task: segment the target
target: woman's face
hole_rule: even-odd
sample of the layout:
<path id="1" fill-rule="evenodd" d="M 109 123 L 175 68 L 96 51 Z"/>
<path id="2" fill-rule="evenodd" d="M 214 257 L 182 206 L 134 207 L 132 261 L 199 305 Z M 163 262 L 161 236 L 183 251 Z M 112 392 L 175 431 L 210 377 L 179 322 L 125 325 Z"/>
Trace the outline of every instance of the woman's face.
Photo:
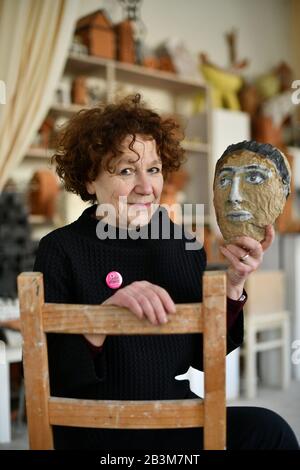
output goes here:
<path id="1" fill-rule="evenodd" d="M 156 148 L 156 142 L 151 138 L 137 134 L 136 139 L 132 147 L 135 151 L 131 150 L 129 146 L 132 140 L 132 136 L 128 135 L 124 140 L 122 144 L 123 153 L 113 164 L 114 173 L 102 169 L 94 181 L 87 183 L 87 189 L 90 194 L 95 194 L 100 205 L 107 204 L 115 211 L 115 218 L 112 211 L 106 218 L 106 221 L 112 225 L 127 226 L 130 224 L 134 226 L 147 224 L 150 220 L 153 214 L 155 208 L 152 204 L 159 204 L 163 185 L 162 164 Z"/>

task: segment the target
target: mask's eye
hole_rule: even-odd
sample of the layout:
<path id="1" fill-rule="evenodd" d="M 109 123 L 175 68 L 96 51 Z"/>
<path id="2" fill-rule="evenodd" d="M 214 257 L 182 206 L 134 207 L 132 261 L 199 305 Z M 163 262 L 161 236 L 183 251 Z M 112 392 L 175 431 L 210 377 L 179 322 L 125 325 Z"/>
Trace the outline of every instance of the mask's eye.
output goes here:
<path id="1" fill-rule="evenodd" d="M 231 178 L 228 176 L 221 176 L 219 179 L 219 186 L 222 188 L 224 188 L 231 184 Z"/>
<path id="2" fill-rule="evenodd" d="M 255 171 L 248 173 L 245 179 L 246 179 L 247 182 L 251 184 L 261 184 L 267 179 L 267 175 L 266 175 L 263 173 L 258 171 Z"/>

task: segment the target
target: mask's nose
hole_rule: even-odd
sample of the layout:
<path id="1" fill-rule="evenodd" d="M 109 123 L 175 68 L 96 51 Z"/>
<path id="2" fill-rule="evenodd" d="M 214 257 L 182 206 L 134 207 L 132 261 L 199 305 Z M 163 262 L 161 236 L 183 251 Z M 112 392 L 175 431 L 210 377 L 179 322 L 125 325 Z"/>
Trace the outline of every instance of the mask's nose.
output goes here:
<path id="1" fill-rule="evenodd" d="M 242 202 L 242 197 L 240 191 L 240 176 L 234 176 L 232 180 L 232 183 L 230 191 L 228 195 L 228 201 L 232 203 L 238 203 Z"/>

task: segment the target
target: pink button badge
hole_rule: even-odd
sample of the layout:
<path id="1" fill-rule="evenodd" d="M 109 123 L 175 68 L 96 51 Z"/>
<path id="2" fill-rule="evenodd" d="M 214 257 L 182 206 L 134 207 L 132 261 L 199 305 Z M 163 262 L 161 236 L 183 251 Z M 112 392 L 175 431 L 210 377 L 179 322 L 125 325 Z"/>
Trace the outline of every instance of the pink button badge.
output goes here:
<path id="1" fill-rule="evenodd" d="M 109 288 L 116 289 L 120 287 L 123 281 L 122 276 L 119 272 L 115 271 L 111 271 L 113 272 L 109 272 L 106 277 L 106 282 Z"/>

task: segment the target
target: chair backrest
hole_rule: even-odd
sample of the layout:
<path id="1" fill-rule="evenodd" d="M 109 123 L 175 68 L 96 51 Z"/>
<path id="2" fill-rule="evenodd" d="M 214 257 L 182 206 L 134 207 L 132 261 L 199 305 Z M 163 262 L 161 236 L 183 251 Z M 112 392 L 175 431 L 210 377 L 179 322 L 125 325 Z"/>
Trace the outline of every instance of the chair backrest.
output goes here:
<path id="1" fill-rule="evenodd" d="M 211 272 L 204 273 L 203 282 L 203 303 L 176 304 L 176 314 L 171 316 L 168 323 L 158 326 L 150 324 L 147 320 L 140 320 L 127 309 L 114 306 L 83 305 L 44 303 L 43 275 L 39 273 L 23 273 L 18 276 L 18 287 L 21 316 L 21 329 L 24 343 L 23 350 L 27 416 L 29 433 L 30 449 L 53 449 L 52 425 L 57 425 L 81 427 L 144 429 L 204 427 L 204 449 L 224 449 L 226 444 L 225 358 L 226 354 L 226 277 L 224 272 Z M 136 335 L 194 333 L 203 333 L 203 354 L 205 378 L 205 399 L 194 399 L 151 401 L 86 400 L 55 397 L 50 396 L 47 347 L 46 334 L 51 332 L 77 334 Z M 199 355 L 202 354 L 199 343 Z"/>
<path id="2" fill-rule="evenodd" d="M 279 270 L 271 270 L 265 271 L 261 270 L 253 273 L 249 277 L 246 282 L 245 288 L 248 294 L 248 300 L 244 309 L 246 314 L 262 314 L 280 312 L 286 310 L 285 301 L 285 276 L 283 271 Z"/>

